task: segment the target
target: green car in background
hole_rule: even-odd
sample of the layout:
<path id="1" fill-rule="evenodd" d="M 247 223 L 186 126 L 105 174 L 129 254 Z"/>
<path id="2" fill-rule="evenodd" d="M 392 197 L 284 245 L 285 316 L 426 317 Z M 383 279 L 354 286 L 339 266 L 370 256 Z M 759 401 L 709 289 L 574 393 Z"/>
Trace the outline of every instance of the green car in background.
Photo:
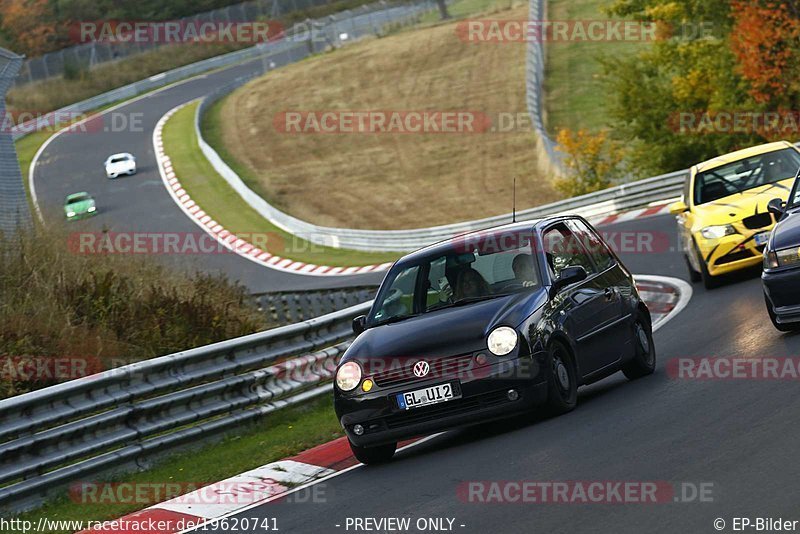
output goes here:
<path id="1" fill-rule="evenodd" d="M 87 192 L 80 192 L 67 196 L 64 206 L 64 211 L 67 219 L 71 220 L 96 214 L 96 207 L 94 199 Z"/>

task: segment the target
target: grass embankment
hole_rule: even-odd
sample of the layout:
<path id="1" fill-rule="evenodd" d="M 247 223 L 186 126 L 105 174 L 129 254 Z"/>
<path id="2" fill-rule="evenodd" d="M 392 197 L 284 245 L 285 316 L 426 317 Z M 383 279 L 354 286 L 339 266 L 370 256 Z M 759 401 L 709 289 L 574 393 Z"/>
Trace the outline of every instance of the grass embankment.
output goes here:
<path id="1" fill-rule="evenodd" d="M 239 235 L 268 235 L 276 238 L 266 240 L 269 253 L 294 260 L 318 265 L 347 266 L 378 264 L 395 260 L 400 256 L 396 253 L 374 253 L 326 247 L 307 242 L 285 232 L 262 217 L 241 198 L 216 172 L 200 151 L 194 127 L 194 119 L 198 103 L 194 103 L 180 110 L 165 125 L 163 136 L 165 149 L 171 160 L 175 171 L 183 187 L 194 201 L 207 213 L 229 231 Z"/>
<path id="2" fill-rule="evenodd" d="M 221 277 L 167 270 L 152 257 L 142 256 L 81 254 L 74 245 L 79 241 L 64 229 L 48 228 L 47 232 L 0 240 L 0 398 L 15 395 L 120 365 L 252 333 L 270 327 L 266 317 L 253 307 L 244 288 Z"/>
<path id="3" fill-rule="evenodd" d="M 289 408 L 271 414 L 256 426 L 243 431 L 239 434 L 216 444 L 192 451 L 173 455 L 158 462 L 150 469 L 134 474 L 108 479 L 80 481 L 86 483 L 116 482 L 138 484 L 186 483 L 190 484 L 213 483 L 274 461 L 280 460 L 341 436 L 342 432 L 332 408 L 331 398 L 325 396 L 304 406 Z M 36 510 L 23 514 L 18 518 L 35 522 L 41 517 L 53 520 L 67 520 L 100 521 L 114 519 L 156 503 L 140 503 L 110 502 L 82 504 L 65 495 Z M 68 531 L 54 531 L 53 534 L 62 534 Z M 10 534 L 11 530 L 0 530 Z"/>
<path id="4" fill-rule="evenodd" d="M 611 57 L 620 58 L 634 55 L 649 43 L 633 41 L 610 41 L 602 40 L 597 42 L 587 41 L 559 41 L 546 43 L 546 64 L 544 90 L 545 94 L 544 103 L 547 129 L 554 137 L 561 128 L 576 130 L 585 128 L 594 131 L 610 126 L 608 107 L 609 96 L 604 80 L 604 68 L 601 59 Z M 547 19 L 555 21 L 579 21 L 583 22 L 613 20 L 602 11 L 611 4 L 611 0 L 548 0 Z"/>
<path id="5" fill-rule="evenodd" d="M 518 208 L 543 204 L 558 199 L 549 178 L 539 174 L 534 140 L 527 121 L 525 101 L 525 43 L 475 43 L 462 41 L 457 32 L 457 21 L 395 33 L 382 39 L 371 39 L 272 72 L 235 92 L 213 111 L 205 125 L 207 138 L 253 190 L 281 209 L 301 219 L 328 226 L 386 229 L 416 228 L 456 222 L 510 212 L 512 179 L 518 177 Z M 498 117 L 522 117 L 523 124 L 509 132 L 464 133 L 296 134 L 281 133 L 274 123 L 285 111 L 472 111 L 491 118 L 496 126 Z M 492 19 L 526 19 L 528 7 L 519 4 L 513 10 L 491 11 Z"/>

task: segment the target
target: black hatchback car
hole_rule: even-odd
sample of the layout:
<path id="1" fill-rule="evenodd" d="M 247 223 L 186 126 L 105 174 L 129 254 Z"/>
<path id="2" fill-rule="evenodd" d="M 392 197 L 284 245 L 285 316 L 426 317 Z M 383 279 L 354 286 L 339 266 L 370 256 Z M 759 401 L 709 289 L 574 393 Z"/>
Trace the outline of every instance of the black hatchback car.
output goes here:
<path id="1" fill-rule="evenodd" d="M 800 331 L 800 192 L 797 187 L 800 181 L 796 178 L 787 202 L 776 198 L 769 202 L 768 210 L 773 213 L 778 221 L 771 234 L 763 253 L 764 259 L 762 279 L 767 310 L 773 324 L 779 331 Z"/>
<path id="2" fill-rule="evenodd" d="M 358 335 L 337 366 L 334 407 L 357 459 L 366 464 L 386 462 L 394 455 L 397 441 L 523 412 L 542 406 L 555 415 L 575 408 L 578 388 L 621 370 L 631 379 L 653 373 L 656 364 L 650 315 L 629 272 L 592 227 L 580 217 L 555 217 L 533 222 L 529 221 L 463 235 L 425 248 L 401 258 L 387 273 L 368 316 L 355 318 L 353 328 Z"/>

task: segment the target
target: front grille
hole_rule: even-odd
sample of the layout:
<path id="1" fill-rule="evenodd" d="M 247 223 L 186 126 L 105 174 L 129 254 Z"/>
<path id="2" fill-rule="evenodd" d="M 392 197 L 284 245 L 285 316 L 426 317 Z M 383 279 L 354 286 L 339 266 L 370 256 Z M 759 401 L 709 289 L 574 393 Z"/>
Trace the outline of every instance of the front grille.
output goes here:
<path id="1" fill-rule="evenodd" d="M 762 213 L 747 217 L 742 220 L 743 225 L 748 229 L 757 229 L 767 227 L 773 224 L 773 218 L 772 214 L 768 213 Z"/>
<path id="2" fill-rule="evenodd" d="M 375 384 L 381 387 L 389 387 L 396 386 L 421 380 L 427 380 L 433 378 L 442 378 L 467 374 L 472 370 L 475 365 L 473 361 L 472 353 L 458 356 L 427 360 L 430 366 L 429 372 L 425 377 L 419 378 L 415 376 L 413 370 L 414 364 L 421 360 L 415 359 L 410 361 L 401 367 L 395 367 L 376 374 L 372 377 Z"/>
<path id="3" fill-rule="evenodd" d="M 399 428 L 413 423 L 415 424 L 429 421 L 444 417 L 465 413 L 479 409 L 486 408 L 512 402 L 508 399 L 506 391 L 497 391 L 479 395 L 465 399 L 459 399 L 425 407 L 406 410 L 385 418 L 384 422 L 389 429 Z"/>
<path id="4" fill-rule="evenodd" d="M 748 249 L 746 249 L 739 252 L 734 252 L 726 255 L 720 258 L 715 262 L 717 265 L 721 265 L 731 263 L 737 261 L 754 257 L 753 253 Z"/>

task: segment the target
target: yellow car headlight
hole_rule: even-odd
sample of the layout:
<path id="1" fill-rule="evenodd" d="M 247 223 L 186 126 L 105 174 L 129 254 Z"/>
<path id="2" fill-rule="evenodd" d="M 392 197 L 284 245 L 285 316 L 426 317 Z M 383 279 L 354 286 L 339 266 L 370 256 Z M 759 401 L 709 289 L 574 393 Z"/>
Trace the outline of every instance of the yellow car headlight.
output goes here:
<path id="1" fill-rule="evenodd" d="M 734 227 L 728 223 L 724 225 L 716 225 L 710 226 L 703 228 L 700 232 L 703 237 L 707 239 L 719 239 L 728 235 L 732 235 L 737 233 Z"/>

